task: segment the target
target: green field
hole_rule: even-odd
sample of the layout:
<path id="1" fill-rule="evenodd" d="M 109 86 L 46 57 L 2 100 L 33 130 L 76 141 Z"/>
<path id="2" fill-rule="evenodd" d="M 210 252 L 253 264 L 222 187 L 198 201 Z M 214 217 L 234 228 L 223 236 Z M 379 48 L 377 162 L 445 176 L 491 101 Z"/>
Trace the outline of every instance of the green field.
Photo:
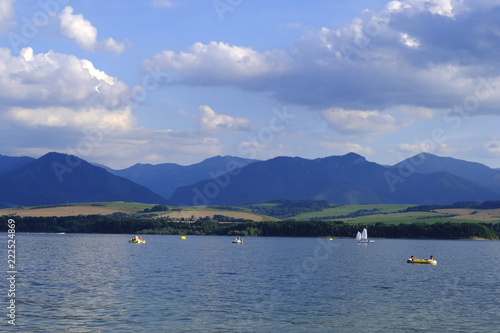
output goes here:
<path id="1" fill-rule="evenodd" d="M 107 207 L 111 207 L 130 210 L 139 211 L 141 211 L 147 208 L 151 208 L 156 205 L 152 204 L 147 204 L 132 202 L 101 202 L 99 203 L 94 203 L 88 204 L 90 203 L 74 204 L 77 205 L 83 205 L 81 206 L 88 205 L 102 205 Z"/>
<path id="2" fill-rule="evenodd" d="M 291 219 L 303 221 L 312 219 L 313 218 L 325 218 L 336 217 L 333 219 L 339 219 L 346 220 L 346 216 L 352 213 L 364 210 L 372 210 L 379 209 L 375 214 L 394 213 L 398 211 L 402 210 L 415 205 L 411 205 L 391 204 L 384 205 L 378 204 L 380 205 L 344 205 L 336 207 L 323 210 L 318 212 L 313 212 L 305 213 L 289 218 Z"/>
<path id="3" fill-rule="evenodd" d="M 460 223 L 467 222 L 472 223 L 485 222 L 474 218 L 469 219 L 465 218 L 457 219 L 449 214 L 431 211 L 425 212 L 400 212 L 408 208 L 416 205 L 407 205 L 391 204 L 381 205 L 345 205 L 333 208 L 326 209 L 322 211 L 306 213 L 289 218 L 290 220 L 307 221 L 312 219 L 339 220 L 349 223 L 362 224 L 366 225 L 378 223 L 393 224 L 427 223 L 448 222 Z M 366 215 L 354 217 L 348 217 L 347 215 L 358 212 L 362 213 L 373 210 L 378 210 Z"/>
<path id="4" fill-rule="evenodd" d="M 342 205 L 318 211 L 304 213 L 287 218 L 287 220 L 305 221 L 322 220 L 334 220 L 349 223 L 366 225 L 378 223 L 391 224 L 400 224 L 421 223 L 452 222 L 458 223 L 467 222 L 477 223 L 485 221 L 477 218 L 481 214 L 462 213 L 460 220 L 449 214 L 432 211 L 424 212 L 401 212 L 415 205 L 395 204 L 378 204 L 376 205 Z M 203 217 L 217 215 L 232 216 L 236 218 L 248 218 L 242 214 L 248 213 L 262 217 L 262 221 L 280 221 L 281 219 L 251 211 L 253 207 L 272 208 L 278 205 L 274 203 L 268 203 L 243 206 L 225 209 L 215 209 L 209 206 L 198 206 L 180 207 L 168 206 L 168 211 L 151 212 L 143 213 L 144 209 L 150 209 L 156 205 L 131 202 L 98 202 L 94 203 L 73 203 L 68 206 L 93 208 L 103 207 L 114 208 L 118 211 L 133 215 L 137 215 L 145 217 L 153 217 L 159 215 L 167 216 L 170 212 L 171 217 L 179 215 L 178 217 L 189 218 L 196 214 L 196 212 L 203 213 Z M 51 208 L 66 207 L 66 204 L 57 205 L 28 207 L 18 207 L 18 211 L 27 211 L 36 209 L 45 211 Z M 83 212 L 82 214 L 110 214 L 97 212 L 90 213 Z"/>
<path id="5" fill-rule="evenodd" d="M 91 202 L 73 203 L 52 205 L 34 206 L 18 207 L 18 209 L 38 209 L 43 208 L 66 207 L 70 207 L 74 206 L 83 207 L 87 207 L 91 206 L 98 207 L 109 207 L 128 210 L 133 211 L 138 211 L 155 206 L 154 204 L 146 204 L 142 203 L 130 202 L 116 201 L 118 202 Z"/>

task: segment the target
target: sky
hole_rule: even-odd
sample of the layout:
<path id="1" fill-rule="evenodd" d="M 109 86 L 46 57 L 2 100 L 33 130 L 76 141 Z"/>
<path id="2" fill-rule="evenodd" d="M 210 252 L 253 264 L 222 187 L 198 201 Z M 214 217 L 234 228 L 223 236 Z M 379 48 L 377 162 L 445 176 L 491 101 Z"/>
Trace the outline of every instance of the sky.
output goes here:
<path id="1" fill-rule="evenodd" d="M 215 0 L 83 1 L 59 0 L 0 0 L 0 155 L 38 157 L 53 151 L 76 155 L 88 161 L 122 169 L 138 163 L 174 163 L 188 165 L 216 155 L 229 155 L 264 160 L 279 156 L 297 156 L 310 159 L 355 152 L 376 163 L 391 165 L 422 152 L 482 163 L 495 168 L 500 167 L 500 1 L 488 0 L 465 1 L 443 0 L 361 1 L 316 0 L 312 1 Z"/>

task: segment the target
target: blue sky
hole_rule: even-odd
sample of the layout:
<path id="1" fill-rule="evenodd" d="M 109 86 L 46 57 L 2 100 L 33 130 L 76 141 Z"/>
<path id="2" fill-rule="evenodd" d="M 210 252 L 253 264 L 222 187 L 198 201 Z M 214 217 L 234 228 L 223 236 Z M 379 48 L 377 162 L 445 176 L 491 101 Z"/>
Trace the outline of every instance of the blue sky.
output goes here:
<path id="1" fill-rule="evenodd" d="M 500 142 L 498 111 L 500 96 L 500 2 L 491 0 L 471 1 L 438 0 L 360 1 L 160 0 L 140 1 L 0 0 L 0 155 L 38 157 L 50 151 L 65 152 L 119 169 L 138 163 L 167 163 L 192 164 L 217 154 L 263 159 L 286 155 L 313 158 L 356 152 L 377 163 L 392 164 L 422 152 L 479 162 L 499 168 Z"/>

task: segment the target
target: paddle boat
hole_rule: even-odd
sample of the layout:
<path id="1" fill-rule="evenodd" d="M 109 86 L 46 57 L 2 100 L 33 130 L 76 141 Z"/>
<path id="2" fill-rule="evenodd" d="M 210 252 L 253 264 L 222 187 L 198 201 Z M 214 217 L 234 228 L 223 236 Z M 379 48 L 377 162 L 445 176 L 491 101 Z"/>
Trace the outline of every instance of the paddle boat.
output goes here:
<path id="1" fill-rule="evenodd" d="M 128 242 L 131 243 L 136 243 L 141 244 L 139 243 L 144 243 L 147 241 L 143 240 L 142 241 L 142 237 L 139 237 L 135 236 L 135 237 L 129 240 Z"/>
<path id="2" fill-rule="evenodd" d="M 240 238 L 238 235 L 235 239 L 235 240 L 232 241 L 232 243 L 241 244 L 243 244 L 243 238 Z"/>

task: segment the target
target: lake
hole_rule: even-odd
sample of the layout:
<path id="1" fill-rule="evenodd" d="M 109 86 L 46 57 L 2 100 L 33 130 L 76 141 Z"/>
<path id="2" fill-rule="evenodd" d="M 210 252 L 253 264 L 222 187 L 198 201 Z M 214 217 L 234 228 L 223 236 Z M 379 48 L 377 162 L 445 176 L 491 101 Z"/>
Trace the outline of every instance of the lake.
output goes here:
<path id="1" fill-rule="evenodd" d="M 47 234 L 16 233 L 16 327 L 25 332 L 110 332 L 134 330 L 156 332 L 358 332 L 435 332 L 439 331 L 474 332 L 497 332 L 500 321 L 500 241 L 465 241 L 376 239 L 374 244 L 357 244 L 354 239 L 245 237 L 243 245 L 232 244 L 233 237 L 217 236 L 174 236 L 142 235 L 147 244 L 133 244 L 127 242 L 131 235 Z M 422 259 L 434 255 L 437 266 L 407 264 L 406 259 L 412 255 Z M 3 292 L 4 323 L 7 327 L 7 292 Z M 1 242 L 8 244 L 5 232 Z M 4 278 L 1 286 L 7 286 Z"/>

